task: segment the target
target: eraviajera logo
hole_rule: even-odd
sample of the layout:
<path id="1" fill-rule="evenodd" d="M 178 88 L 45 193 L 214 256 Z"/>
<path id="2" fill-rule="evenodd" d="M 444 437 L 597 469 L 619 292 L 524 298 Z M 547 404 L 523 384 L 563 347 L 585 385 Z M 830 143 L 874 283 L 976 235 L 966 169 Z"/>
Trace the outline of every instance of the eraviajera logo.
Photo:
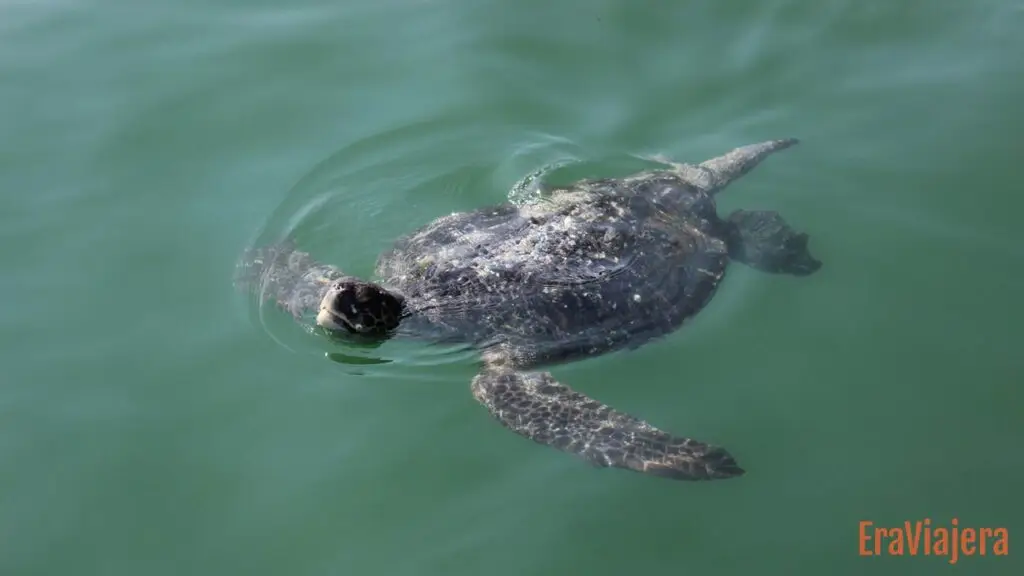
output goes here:
<path id="1" fill-rule="evenodd" d="M 1006 556 L 1009 552 L 1009 537 L 1007 527 L 961 527 L 957 518 L 953 518 L 948 526 L 933 525 L 929 518 L 916 521 L 905 521 L 902 525 L 887 527 L 877 526 L 871 521 L 859 521 L 859 556 L 939 556 L 948 557 L 949 564 L 956 564 L 961 556 Z"/>

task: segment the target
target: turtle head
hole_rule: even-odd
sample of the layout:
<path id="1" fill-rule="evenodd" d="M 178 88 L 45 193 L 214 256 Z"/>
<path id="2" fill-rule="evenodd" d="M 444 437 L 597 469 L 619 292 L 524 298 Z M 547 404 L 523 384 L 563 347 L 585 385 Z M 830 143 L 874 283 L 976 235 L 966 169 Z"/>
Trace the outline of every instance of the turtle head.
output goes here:
<path id="1" fill-rule="evenodd" d="M 403 298 L 375 284 L 351 277 L 345 277 L 331 283 L 321 301 L 316 320 L 317 325 L 333 333 L 346 333 L 369 337 L 385 337 L 399 325 L 404 308 Z"/>

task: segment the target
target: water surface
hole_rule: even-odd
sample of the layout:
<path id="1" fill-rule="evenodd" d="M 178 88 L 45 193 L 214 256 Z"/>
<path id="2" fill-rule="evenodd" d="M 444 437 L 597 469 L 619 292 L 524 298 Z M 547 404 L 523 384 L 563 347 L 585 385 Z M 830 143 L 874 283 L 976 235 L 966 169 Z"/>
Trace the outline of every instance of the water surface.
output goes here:
<path id="1" fill-rule="evenodd" d="M 942 569 L 944 558 L 859 558 L 857 522 L 894 525 L 919 519 L 1022 530 L 1021 337 L 1024 250 L 1020 243 L 1024 12 L 1016 0 L 686 2 L 393 0 L 369 2 L 49 2 L 0 2 L 0 298 L 0 423 L 0 572 L 7 574 L 791 574 L 930 574 Z M 774 277 L 736 265 L 712 304 L 687 329 L 643 348 L 557 368 L 553 374 L 575 388 L 670 430 L 725 445 L 749 472 L 737 481 L 693 484 L 595 468 L 502 430 L 468 394 L 473 356 L 396 344 L 387 364 L 353 365 L 328 360 L 329 347 L 279 314 L 257 315 L 231 283 L 234 265 L 246 246 L 288 231 L 317 256 L 364 276 L 394 237 L 441 215 L 505 200 L 519 178 L 545 165 L 567 163 L 562 178 L 618 174 L 649 153 L 695 162 L 750 142 L 792 135 L 804 143 L 769 160 L 722 195 L 720 209 L 773 209 L 808 234 L 823 271 L 809 278 Z M 1009 558 L 963 557 L 957 567 L 972 574 L 1012 574 L 1022 566 L 1013 544 Z"/>

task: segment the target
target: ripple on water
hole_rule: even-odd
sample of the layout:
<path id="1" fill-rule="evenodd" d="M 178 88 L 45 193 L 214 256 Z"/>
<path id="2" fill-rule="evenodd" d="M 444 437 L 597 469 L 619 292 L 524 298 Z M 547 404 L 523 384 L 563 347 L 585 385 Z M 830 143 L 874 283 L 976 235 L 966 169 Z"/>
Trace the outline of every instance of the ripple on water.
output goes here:
<path id="1" fill-rule="evenodd" d="M 494 203 L 509 201 L 520 204 L 537 199 L 541 177 L 553 170 L 578 163 L 586 154 L 569 140 L 549 135 L 488 132 L 468 117 L 456 122 L 450 117 L 406 125 L 349 144 L 314 167 L 289 192 L 250 244 L 254 248 L 277 244 L 287 239 L 319 261 L 335 265 L 352 275 L 374 280 L 375 259 L 393 240 L 444 214 L 478 207 L 482 195 Z M 260 298 L 264 285 L 250 286 L 247 302 L 250 320 L 283 348 L 298 353 L 321 355 L 346 367 L 349 372 L 368 376 L 383 375 L 412 379 L 430 378 L 418 367 L 471 364 L 477 354 L 464 346 L 435 344 L 396 339 L 376 344 L 363 344 L 326 338 L 310 322 L 296 323 L 290 316 Z M 443 157 L 446 143 L 474 139 L 482 143 L 480 153 L 470 158 Z"/>

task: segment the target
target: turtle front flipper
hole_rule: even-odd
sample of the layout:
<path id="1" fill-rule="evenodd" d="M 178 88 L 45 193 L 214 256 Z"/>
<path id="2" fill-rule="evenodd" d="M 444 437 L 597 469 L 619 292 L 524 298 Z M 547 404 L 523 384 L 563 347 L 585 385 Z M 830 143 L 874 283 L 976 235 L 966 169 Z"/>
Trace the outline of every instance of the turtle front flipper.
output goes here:
<path id="1" fill-rule="evenodd" d="M 616 467 L 679 480 L 698 480 L 721 479 L 742 475 L 743 471 L 727 451 L 692 439 L 674 436 L 630 415 L 619 412 L 558 382 L 548 372 L 521 372 L 497 370 L 486 370 L 474 378 L 472 385 L 473 396 L 504 426 L 529 439 L 575 454 L 599 467 Z"/>
<path id="2" fill-rule="evenodd" d="M 822 262 L 813 257 L 808 248 L 808 234 L 795 232 L 776 211 L 754 211 L 736 210 L 724 221 L 727 228 L 726 235 L 730 258 L 766 272 L 806 276 L 821 268 Z"/>

